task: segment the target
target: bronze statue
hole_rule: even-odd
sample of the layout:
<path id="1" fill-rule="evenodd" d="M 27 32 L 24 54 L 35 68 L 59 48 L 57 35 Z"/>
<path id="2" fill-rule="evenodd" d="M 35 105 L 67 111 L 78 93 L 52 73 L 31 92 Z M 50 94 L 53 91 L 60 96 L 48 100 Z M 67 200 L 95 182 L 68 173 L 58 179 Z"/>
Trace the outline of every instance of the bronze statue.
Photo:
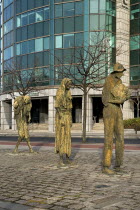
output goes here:
<path id="1" fill-rule="evenodd" d="M 114 174 L 116 170 L 117 171 L 121 171 L 120 166 L 121 166 L 123 162 L 124 144 L 124 133 L 123 118 L 122 111 L 121 109 L 124 102 L 129 99 L 130 95 L 128 89 L 125 85 L 122 84 L 122 80 L 120 79 L 123 75 L 123 73 L 126 69 L 119 63 L 114 64 L 114 71 L 106 78 L 103 90 L 102 97 L 102 101 L 104 105 L 103 113 L 104 125 L 104 131 L 105 139 L 104 143 L 103 164 L 103 171 L 101 172 L 108 174 Z M 115 145 L 116 143 L 115 152 L 116 157 L 115 164 L 115 171 L 114 171 L 110 169 L 112 156 L 113 142 L 113 137 L 115 137 Z"/>
<path id="2" fill-rule="evenodd" d="M 30 144 L 30 138 L 28 128 L 28 123 L 29 123 L 31 118 L 30 113 L 32 106 L 31 100 L 30 96 L 26 96 L 28 95 L 24 96 L 18 96 L 14 101 L 14 117 L 16 120 L 17 127 L 18 131 L 18 135 L 19 135 L 17 143 L 15 148 L 13 152 L 16 153 L 18 152 L 18 147 L 21 141 L 25 139 L 29 148 L 29 150 L 31 153 L 34 152 Z"/>
<path id="3" fill-rule="evenodd" d="M 56 95 L 55 108 L 56 108 L 55 123 L 56 134 L 55 141 L 55 152 L 60 154 L 60 160 L 61 164 L 64 164 L 64 155 L 66 155 L 66 159 L 67 163 L 69 162 L 69 158 L 71 154 L 71 135 L 72 117 L 72 113 L 71 115 L 72 107 L 72 98 L 71 94 L 70 89 L 72 82 L 70 79 L 66 78 L 65 77 L 62 81 L 60 86 L 58 90 L 57 91 Z"/>

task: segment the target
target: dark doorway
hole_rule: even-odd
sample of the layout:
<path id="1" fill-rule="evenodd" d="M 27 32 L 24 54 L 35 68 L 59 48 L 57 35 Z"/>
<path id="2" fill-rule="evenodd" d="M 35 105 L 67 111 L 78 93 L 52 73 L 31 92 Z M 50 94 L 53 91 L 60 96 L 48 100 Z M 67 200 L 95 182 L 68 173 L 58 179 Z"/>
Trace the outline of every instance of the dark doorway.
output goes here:
<path id="1" fill-rule="evenodd" d="M 93 102 L 93 118 L 94 122 L 99 123 L 103 118 L 103 104 L 101 98 L 102 97 L 94 97 L 92 98 Z"/>
<path id="2" fill-rule="evenodd" d="M 33 99 L 32 102 L 31 117 L 31 123 L 44 123 L 48 122 L 48 99 Z"/>
<path id="3" fill-rule="evenodd" d="M 74 97 L 72 100 L 73 107 L 72 112 L 72 117 L 73 123 L 81 123 L 82 121 L 82 97 Z"/>

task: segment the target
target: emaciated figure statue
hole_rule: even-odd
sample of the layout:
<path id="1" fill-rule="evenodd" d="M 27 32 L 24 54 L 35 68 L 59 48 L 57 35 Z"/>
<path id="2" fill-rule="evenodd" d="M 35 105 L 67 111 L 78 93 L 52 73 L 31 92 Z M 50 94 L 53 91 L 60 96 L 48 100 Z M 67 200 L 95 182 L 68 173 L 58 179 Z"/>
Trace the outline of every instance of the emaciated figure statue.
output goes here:
<path id="1" fill-rule="evenodd" d="M 104 105 L 103 113 L 104 125 L 104 131 L 105 139 L 104 143 L 103 164 L 103 171 L 101 172 L 108 174 L 115 174 L 115 172 L 117 172 L 121 171 L 120 165 L 121 166 L 123 162 L 124 144 L 124 133 L 123 118 L 122 111 L 121 109 L 124 102 L 130 98 L 130 94 L 127 87 L 126 86 L 122 84 L 122 80 L 120 79 L 123 75 L 123 73 L 126 69 L 125 70 L 122 64 L 116 63 L 114 66 L 114 70 L 106 79 L 103 90 L 102 97 L 102 101 Z M 115 162 L 115 171 L 114 171 L 110 169 L 112 156 L 113 144 L 113 137 L 115 137 L 115 145 L 116 143 L 115 150 L 116 159 Z"/>
<path id="2" fill-rule="evenodd" d="M 28 128 L 28 123 L 30 122 L 31 118 L 30 113 L 32 106 L 31 100 L 30 96 L 18 96 L 14 101 L 14 118 L 15 116 L 18 131 L 18 135 L 19 135 L 17 143 L 15 148 L 13 152 L 16 153 L 18 152 L 18 147 L 21 141 L 25 139 L 29 148 L 29 151 L 32 152 L 33 152 L 32 148 L 30 144 L 30 138 Z"/>
<path id="3" fill-rule="evenodd" d="M 66 78 L 65 77 L 62 81 L 60 86 L 58 90 L 57 89 L 55 105 L 56 111 L 55 120 L 56 124 L 55 127 L 56 131 L 55 144 L 55 152 L 60 154 L 60 160 L 61 164 L 64 164 L 64 155 L 66 155 L 66 160 L 68 164 L 69 162 L 69 158 L 71 154 L 71 135 L 72 117 L 72 113 L 71 115 L 72 107 L 72 98 L 71 94 L 70 89 L 72 82 L 70 79 Z"/>

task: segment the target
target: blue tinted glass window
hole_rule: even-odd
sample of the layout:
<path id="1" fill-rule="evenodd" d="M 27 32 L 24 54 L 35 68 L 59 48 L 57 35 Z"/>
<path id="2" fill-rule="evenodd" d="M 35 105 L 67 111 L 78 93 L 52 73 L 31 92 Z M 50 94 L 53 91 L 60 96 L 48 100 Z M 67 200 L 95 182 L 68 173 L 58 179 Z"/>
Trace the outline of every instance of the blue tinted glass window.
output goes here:
<path id="1" fill-rule="evenodd" d="M 43 51 L 43 38 L 39 38 L 41 39 L 35 39 L 35 52 L 39 51 Z"/>
<path id="2" fill-rule="evenodd" d="M 105 22 L 106 16 L 104 15 L 100 15 L 100 29 L 105 29 Z M 112 16 L 111 19 L 112 21 Z"/>
<path id="3" fill-rule="evenodd" d="M 34 39 L 29 41 L 28 40 L 29 48 L 29 53 L 31 53 L 35 52 L 35 40 Z"/>
<path id="4" fill-rule="evenodd" d="M 4 0 L 4 9 L 6 7 L 14 1 L 12 0 Z"/>
<path id="5" fill-rule="evenodd" d="M 23 54 L 27 54 L 29 52 L 28 47 L 28 42 L 22 42 L 21 45 L 21 53 Z"/>
<path id="6" fill-rule="evenodd" d="M 99 26 L 99 16 L 97 15 L 90 15 L 90 30 L 98 30 Z"/>
<path id="7" fill-rule="evenodd" d="M 63 22 L 62 21 L 64 20 L 60 19 L 56 19 L 55 22 L 55 34 L 63 33 L 63 28 L 62 25 L 63 27 Z"/>
<path id="8" fill-rule="evenodd" d="M 49 35 L 50 31 L 49 28 L 50 30 L 50 22 L 49 21 L 45 21 L 43 24 L 44 33 L 44 37 L 45 35 Z M 41 36 L 42 36 L 42 35 L 41 34 Z"/>
<path id="9" fill-rule="evenodd" d="M 38 66 L 43 66 L 43 52 L 38 52 L 40 53 L 35 53 L 35 65 Z"/>
<path id="10" fill-rule="evenodd" d="M 84 30 L 83 27 L 83 16 L 77 16 L 79 17 L 75 17 L 75 31 L 83 31 Z"/>
<path id="11" fill-rule="evenodd" d="M 4 32 L 5 34 L 11 31 L 12 29 L 13 31 L 13 19 L 11 19 L 5 23 L 4 26 Z"/>
<path id="12" fill-rule="evenodd" d="M 49 16 L 49 8 L 47 7 L 45 8 L 44 9 L 44 20 L 51 18 Z"/>
<path id="13" fill-rule="evenodd" d="M 35 21 L 35 12 L 33 11 L 31 12 L 29 12 L 28 15 L 29 24 L 36 22 Z"/>
<path id="14" fill-rule="evenodd" d="M 16 0 L 16 12 L 17 14 L 21 12 L 21 4 L 20 0 Z"/>
<path id="15" fill-rule="evenodd" d="M 17 15 L 16 22 L 16 26 L 19 27 L 21 26 L 21 15 L 19 15 L 18 17 Z"/>
<path id="16" fill-rule="evenodd" d="M 75 15 L 79 15 L 83 14 L 83 2 L 82 1 L 80 2 L 75 2 Z"/>
<path id="17" fill-rule="evenodd" d="M 49 51 L 44 51 L 44 66 L 45 66 L 49 65 L 49 61 L 50 57 L 49 58 L 50 54 Z"/>
<path id="18" fill-rule="evenodd" d="M 99 1 L 95 0 L 90 0 L 90 13 L 98 13 L 99 3 Z"/>
<path id="19" fill-rule="evenodd" d="M 17 44 L 16 47 L 16 55 L 20 55 L 21 53 L 21 44 Z"/>
<path id="20" fill-rule="evenodd" d="M 36 37 L 35 36 L 35 24 L 30 24 L 32 25 L 28 25 L 28 39 Z"/>
<path id="21" fill-rule="evenodd" d="M 27 26 L 25 26 L 21 28 L 21 30 L 22 40 L 26 40 L 27 38 L 27 34 L 28 36 L 27 31 Z"/>
<path id="22" fill-rule="evenodd" d="M 8 47 L 8 46 L 12 45 L 13 41 L 14 43 L 13 31 L 11 31 L 11 32 L 5 35 L 4 38 L 4 48 Z"/>
<path id="23" fill-rule="evenodd" d="M 76 34 L 75 35 L 75 46 L 82 46 L 83 44 L 83 40 L 84 42 L 83 37 L 83 33 L 78 33 Z"/>
<path id="24" fill-rule="evenodd" d="M 23 26 L 28 24 L 28 17 L 27 13 L 23 14 L 21 16 L 21 25 Z"/>
<path id="25" fill-rule="evenodd" d="M 50 49 L 49 48 L 49 39 L 50 41 L 49 37 L 45 37 L 44 40 L 44 50 Z"/>
<path id="26" fill-rule="evenodd" d="M 4 50 L 4 60 L 7 60 L 11 58 L 12 56 L 13 58 L 13 46 L 10 47 Z"/>
<path id="27" fill-rule="evenodd" d="M 27 1 L 29 0 L 21 0 L 21 8 L 22 12 L 26 11 L 27 9 Z"/>
<path id="28" fill-rule="evenodd" d="M 43 21 L 44 17 L 44 14 L 43 9 L 38 9 L 40 10 L 36 10 L 35 19 L 36 22 Z"/>
<path id="29" fill-rule="evenodd" d="M 44 80 L 49 80 L 50 74 L 49 68 L 44 68 Z"/>
<path id="30" fill-rule="evenodd" d="M 62 4 L 58 4 L 60 5 L 55 5 L 55 17 L 62 17 Z"/>
<path id="31" fill-rule="evenodd" d="M 42 22 L 35 24 L 35 36 L 38 37 L 42 36 L 43 34 L 44 27 L 43 22 Z"/>
<path id="32" fill-rule="evenodd" d="M 12 4 L 5 9 L 4 10 L 4 22 L 11 18 L 13 15 L 13 4 Z"/>
<path id="33" fill-rule="evenodd" d="M 75 47 L 74 46 L 74 34 L 66 34 L 68 35 L 63 35 L 63 48 Z"/>
<path id="34" fill-rule="evenodd" d="M 16 40 L 17 42 L 21 41 L 21 37 L 22 39 L 21 34 L 21 29 L 19 27 L 16 31 Z"/>
<path id="35" fill-rule="evenodd" d="M 35 7 L 39 7 L 44 5 L 44 0 L 34 0 L 35 2 Z"/>
<path id="36" fill-rule="evenodd" d="M 100 4 L 99 11 L 101 13 L 105 13 L 106 11 L 106 1 L 104 0 L 100 0 Z"/>
<path id="37" fill-rule="evenodd" d="M 64 33 L 67 33 L 75 31 L 74 30 L 74 18 L 73 17 L 71 18 L 65 18 L 64 21 Z"/>
<path id="38" fill-rule="evenodd" d="M 20 58 L 22 58 L 21 63 L 21 65 L 22 69 L 26 69 L 27 67 L 27 55 L 25 55 Z M 24 79 L 27 79 L 25 77 L 24 75 Z"/>
<path id="39" fill-rule="evenodd" d="M 28 54 L 27 56 L 28 64 L 28 68 L 33 68 L 35 63 L 34 54 L 33 52 L 32 54 Z"/>
<path id="40" fill-rule="evenodd" d="M 67 4 L 63 4 L 63 16 L 73 16 L 74 14 L 74 3 L 65 3 Z"/>
<path id="41" fill-rule="evenodd" d="M 29 10 L 35 7 L 34 5 L 34 1 L 32 0 L 28 0 L 27 2 L 28 6 L 27 4 L 28 8 L 28 10 Z"/>
<path id="42" fill-rule="evenodd" d="M 62 35 L 58 36 L 55 36 L 55 48 L 62 48 Z"/>

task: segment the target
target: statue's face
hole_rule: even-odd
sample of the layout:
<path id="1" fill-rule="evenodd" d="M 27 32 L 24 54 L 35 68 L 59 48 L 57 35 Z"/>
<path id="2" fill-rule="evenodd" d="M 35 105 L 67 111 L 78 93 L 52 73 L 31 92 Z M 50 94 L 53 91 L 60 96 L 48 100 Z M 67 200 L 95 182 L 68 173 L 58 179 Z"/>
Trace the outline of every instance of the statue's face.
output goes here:
<path id="1" fill-rule="evenodd" d="M 67 82 L 65 87 L 67 88 L 65 89 L 70 89 L 72 84 L 72 81 L 71 80 Z"/>
<path id="2" fill-rule="evenodd" d="M 116 72 L 116 77 L 118 78 L 120 78 L 125 75 L 124 74 L 123 72 Z"/>
<path id="3" fill-rule="evenodd" d="M 26 96 L 24 99 L 24 101 L 27 105 L 28 102 L 29 104 L 30 98 Z"/>

